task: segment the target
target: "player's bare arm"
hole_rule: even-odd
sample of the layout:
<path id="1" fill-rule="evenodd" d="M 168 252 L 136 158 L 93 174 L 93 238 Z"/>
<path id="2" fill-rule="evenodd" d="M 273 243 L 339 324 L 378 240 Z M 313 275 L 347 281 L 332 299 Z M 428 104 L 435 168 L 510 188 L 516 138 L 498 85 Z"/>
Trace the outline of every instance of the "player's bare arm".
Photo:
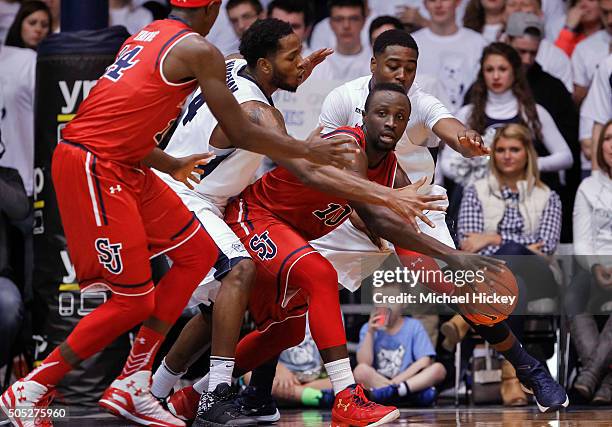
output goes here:
<path id="1" fill-rule="evenodd" d="M 344 156 L 355 149 L 345 147 L 344 141 L 337 141 L 331 144 L 317 135 L 312 135 L 305 141 L 300 141 L 269 128 L 253 124 L 242 111 L 238 103 L 226 86 L 225 63 L 220 52 L 203 38 L 198 36 L 192 36 L 181 41 L 170 52 L 163 65 L 164 74 L 169 81 L 176 82 L 185 81 L 195 76 L 200 84 L 202 91 L 211 110 L 228 137 L 236 147 L 270 156 L 292 158 L 304 158 L 315 163 L 345 166 L 349 164 Z"/>
<path id="2" fill-rule="evenodd" d="M 178 158 L 169 155 L 162 150 L 156 147 L 143 161 L 148 166 L 168 174 L 176 180 L 185 184 L 188 188 L 193 189 L 192 181 L 197 184 L 201 181 L 199 177 L 204 171 L 200 168 L 216 157 L 213 153 L 208 153 L 194 154 L 186 157 Z"/>
<path id="3" fill-rule="evenodd" d="M 466 129 L 465 125 L 455 118 L 445 118 L 438 121 L 433 127 L 433 132 L 443 141 L 453 149 L 467 158 L 488 155 L 490 154 L 490 148 L 486 147 L 480 135 L 475 131 Z"/>
<path id="4" fill-rule="evenodd" d="M 503 262 L 495 259 L 466 253 L 450 247 L 425 234 L 421 233 L 412 225 L 407 223 L 404 219 L 388 208 L 354 201 L 350 204 L 357 212 L 368 228 L 378 236 L 400 247 L 406 248 L 444 261 L 453 268 L 475 270 L 486 268 L 498 269 Z M 409 183 L 408 177 L 398 165 L 394 186 L 401 187 Z"/>

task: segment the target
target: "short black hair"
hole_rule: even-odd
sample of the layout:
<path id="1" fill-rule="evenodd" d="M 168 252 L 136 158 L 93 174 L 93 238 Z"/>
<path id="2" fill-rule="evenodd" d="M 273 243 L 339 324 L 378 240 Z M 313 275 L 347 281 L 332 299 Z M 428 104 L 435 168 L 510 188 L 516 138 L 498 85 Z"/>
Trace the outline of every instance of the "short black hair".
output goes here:
<path id="1" fill-rule="evenodd" d="M 314 14 L 315 14 L 312 2 L 308 0 L 274 0 L 268 5 L 267 12 L 268 16 L 270 16 L 274 9 L 280 9 L 288 13 L 303 13 L 306 27 L 310 26 L 314 21 Z"/>
<path id="2" fill-rule="evenodd" d="M 384 52 L 388 46 L 400 46 L 415 50 L 418 57 L 418 45 L 412 36 L 405 30 L 392 29 L 384 32 L 377 38 L 373 46 L 373 54 L 376 56 Z"/>
<path id="3" fill-rule="evenodd" d="M 410 106 L 410 102 L 404 88 L 398 84 L 392 83 L 378 83 L 371 89 L 366 100 L 364 110 L 368 113 L 371 101 L 375 93 L 383 91 L 388 91 L 400 93 L 405 96 Z"/>
<path id="4" fill-rule="evenodd" d="M 240 53 L 251 67 L 255 67 L 259 58 L 266 58 L 270 55 L 276 53 L 279 47 L 279 41 L 286 36 L 293 34 L 293 29 L 289 23 L 273 18 L 267 18 L 265 19 L 256 21 L 243 35 L 241 41 L 239 49 Z"/>
<path id="5" fill-rule="evenodd" d="M 331 14 L 332 7 L 360 7 L 362 12 L 362 16 L 366 17 L 366 6 L 364 0 L 328 0 L 328 10 Z"/>
<path id="6" fill-rule="evenodd" d="M 397 18 L 392 16 L 387 15 L 383 15 L 374 19 L 371 23 L 369 29 L 369 35 L 370 43 L 372 40 L 372 34 L 378 29 L 383 26 L 388 25 L 392 25 L 395 29 L 400 30 L 404 30 L 404 26 L 402 22 Z"/>
<path id="7" fill-rule="evenodd" d="M 241 4 L 247 3 L 251 5 L 255 10 L 258 15 L 263 11 L 262 3 L 258 0 L 229 0 L 226 5 L 226 10 L 228 11 L 231 9 L 236 7 Z"/>

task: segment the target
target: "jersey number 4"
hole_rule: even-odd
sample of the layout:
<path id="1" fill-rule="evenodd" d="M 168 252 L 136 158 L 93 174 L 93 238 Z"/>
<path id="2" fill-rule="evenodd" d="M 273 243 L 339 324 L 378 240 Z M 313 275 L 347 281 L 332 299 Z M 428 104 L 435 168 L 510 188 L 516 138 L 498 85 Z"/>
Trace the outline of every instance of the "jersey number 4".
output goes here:
<path id="1" fill-rule="evenodd" d="M 343 221 L 347 217 L 351 214 L 352 210 L 351 206 L 345 205 L 341 205 L 334 203 L 329 203 L 327 209 L 314 211 L 313 214 L 319 219 L 324 222 L 325 225 L 333 227 L 337 225 Z"/>
<path id="2" fill-rule="evenodd" d="M 136 46 L 130 49 L 130 45 L 126 45 L 119 54 L 116 60 L 112 65 L 108 67 L 103 77 L 107 78 L 114 82 L 118 81 L 123 76 L 125 71 L 135 66 L 139 62 L 136 58 L 144 48 L 143 46 Z"/>

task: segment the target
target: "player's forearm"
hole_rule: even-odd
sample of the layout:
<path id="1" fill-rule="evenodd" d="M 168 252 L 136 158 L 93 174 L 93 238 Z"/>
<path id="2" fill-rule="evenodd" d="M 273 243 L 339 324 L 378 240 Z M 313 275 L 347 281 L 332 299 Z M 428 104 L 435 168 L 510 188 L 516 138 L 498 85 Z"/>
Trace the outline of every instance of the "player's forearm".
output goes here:
<path id="1" fill-rule="evenodd" d="M 358 203 L 351 204 L 368 227 L 373 233 L 397 246 L 421 253 L 442 260 L 446 261 L 458 251 L 457 251 L 429 236 L 415 231 L 409 224 L 396 214 L 387 208 Z"/>
<path id="2" fill-rule="evenodd" d="M 392 189 L 360 177 L 353 173 L 330 166 L 319 166 L 311 164 L 308 171 L 302 171 L 296 176 L 306 185 L 326 193 L 352 201 L 382 206 L 386 204 L 387 200 Z"/>
<path id="3" fill-rule="evenodd" d="M 143 160 L 146 165 L 162 172 L 170 174 L 171 172 L 175 170 L 178 164 L 178 160 L 175 158 L 169 155 L 159 148 L 157 146 L 153 151 L 148 154 Z"/>
<path id="4" fill-rule="evenodd" d="M 465 125 L 455 118 L 445 118 L 438 121 L 433 127 L 433 132 L 447 145 L 460 154 L 465 157 L 473 157 L 464 147 L 459 144 L 458 135 L 466 129 Z"/>

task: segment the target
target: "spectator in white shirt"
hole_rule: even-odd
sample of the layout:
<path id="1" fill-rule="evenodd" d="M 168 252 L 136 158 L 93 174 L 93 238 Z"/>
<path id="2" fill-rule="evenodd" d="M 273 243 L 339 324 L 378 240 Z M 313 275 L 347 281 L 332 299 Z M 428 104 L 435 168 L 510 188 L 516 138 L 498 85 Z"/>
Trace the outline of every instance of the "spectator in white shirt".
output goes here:
<path id="1" fill-rule="evenodd" d="M 505 0 L 471 0 L 467 6 L 463 20 L 463 26 L 482 34 L 486 41 L 490 43 L 499 40 L 503 30 L 505 19 Z"/>
<path id="2" fill-rule="evenodd" d="M 456 8 L 459 4 L 459 0 L 425 0 L 425 5 L 431 16 L 430 27 L 416 31 L 413 35 L 420 49 L 418 73 L 436 76 L 444 85 L 451 104 L 447 106 L 452 112 L 457 111 L 463 104 L 464 95 L 476 78 L 480 57 L 486 41 L 480 34 L 472 30 L 464 28 L 459 28 L 455 21 Z"/>
<path id="3" fill-rule="evenodd" d="M 330 17 L 327 17 L 315 24 L 310 41 L 310 49 L 315 50 L 332 47 L 336 44 L 336 38 L 331 23 Z M 370 13 L 367 0 L 363 0 L 365 11 L 365 23 L 361 31 L 360 35 L 362 46 L 368 46 L 368 30 L 372 20 L 378 15 Z M 328 0 L 328 10 L 331 11 L 330 3 Z M 385 2 L 389 0 L 381 0 Z"/>
<path id="4" fill-rule="evenodd" d="M 0 0 L 0 44 L 3 44 L 8 30 L 13 22 L 16 15 L 20 7 L 20 0 Z"/>
<path id="5" fill-rule="evenodd" d="M 533 13 L 542 18 L 545 23 L 545 37 L 550 43 L 554 43 L 565 22 L 565 11 L 561 0 L 506 0 L 506 14 L 507 16 L 515 12 Z"/>
<path id="6" fill-rule="evenodd" d="M 22 48 L 28 48 L 36 50 L 39 44 L 49 34 L 52 23 L 51 12 L 44 2 L 36 0 L 24 3 L 19 10 L 7 34 L 5 44 L 11 46 Z"/>
<path id="7" fill-rule="evenodd" d="M 604 28 L 596 32 L 579 43 L 576 47 L 572 55 L 571 61 L 573 69 L 574 87 L 574 97 L 579 106 L 586 95 L 596 70 L 598 64 L 606 54 L 610 52 L 612 41 L 612 0 L 600 0 L 599 5 Z"/>
<path id="8" fill-rule="evenodd" d="M 306 58 L 308 49 L 307 42 L 312 30 L 314 15 L 314 11 L 311 3 L 307 0 L 273 0 L 268 6 L 267 13 L 269 18 L 275 18 L 289 23 L 298 37 L 302 40 L 303 47 L 302 56 Z"/>
<path id="9" fill-rule="evenodd" d="M 321 79 L 347 81 L 369 74 L 371 54 L 368 44 L 362 44 L 360 35 L 366 21 L 366 7 L 363 0 L 330 0 L 328 4 L 330 12 L 330 23 L 336 39 L 333 47 L 335 52 L 330 56 L 319 66 L 314 70 L 312 80 Z"/>
<path id="10" fill-rule="evenodd" d="M 597 404 L 612 404 L 612 372 L 608 368 L 612 350 L 612 317 L 608 317 L 603 330 L 599 332 L 593 314 L 606 314 L 610 312 L 610 302 L 612 298 L 612 220 L 612 142 L 612 121 L 608 121 L 605 125 L 598 145 L 596 157 L 599 169 L 581 183 L 576 198 L 573 215 L 574 219 L 574 248 L 578 265 L 578 269 L 567 291 L 565 300 L 566 310 L 570 317 L 571 339 L 577 351 L 582 367 L 573 387 L 587 400 Z"/>
<path id="11" fill-rule="evenodd" d="M 244 33 L 253 23 L 259 19 L 263 19 L 265 16 L 262 5 L 259 0 L 229 0 L 226 6 L 227 13 L 231 24 L 236 35 L 240 39 Z"/>
<path id="12" fill-rule="evenodd" d="M 369 29 L 369 33 L 370 45 L 373 46 L 375 42 L 379 35 L 386 31 L 395 29 L 398 30 L 404 30 L 404 26 L 400 20 L 392 16 L 384 15 L 378 17 L 374 19 L 370 25 Z"/>
<path id="13" fill-rule="evenodd" d="M 593 123 L 592 132 L 592 141 L 596 142 L 599 140 L 603 124 L 612 118 L 612 53 L 600 63 L 590 89 L 581 108 L 581 120 L 588 120 Z M 596 144 L 593 143 L 592 152 L 597 152 Z M 596 169 L 597 165 L 593 157 L 593 168 Z"/>
<path id="14" fill-rule="evenodd" d="M 153 21 L 153 14 L 147 9 L 143 7 L 136 7 L 131 0 L 109 0 L 109 25 L 121 25 L 125 27 L 130 34 L 134 34 Z"/>
<path id="15" fill-rule="evenodd" d="M 544 71 L 552 75 L 562 81 L 571 94 L 573 90 L 572 66 L 570 60 L 563 50 L 554 44 L 555 37 L 551 39 L 549 35 L 551 31 L 549 27 L 548 18 L 542 11 L 540 0 L 507 0 L 506 5 L 506 22 L 513 13 L 519 12 L 535 14 L 543 21 L 545 38 L 542 39 L 539 45 L 536 58 L 536 62 L 541 66 Z"/>

